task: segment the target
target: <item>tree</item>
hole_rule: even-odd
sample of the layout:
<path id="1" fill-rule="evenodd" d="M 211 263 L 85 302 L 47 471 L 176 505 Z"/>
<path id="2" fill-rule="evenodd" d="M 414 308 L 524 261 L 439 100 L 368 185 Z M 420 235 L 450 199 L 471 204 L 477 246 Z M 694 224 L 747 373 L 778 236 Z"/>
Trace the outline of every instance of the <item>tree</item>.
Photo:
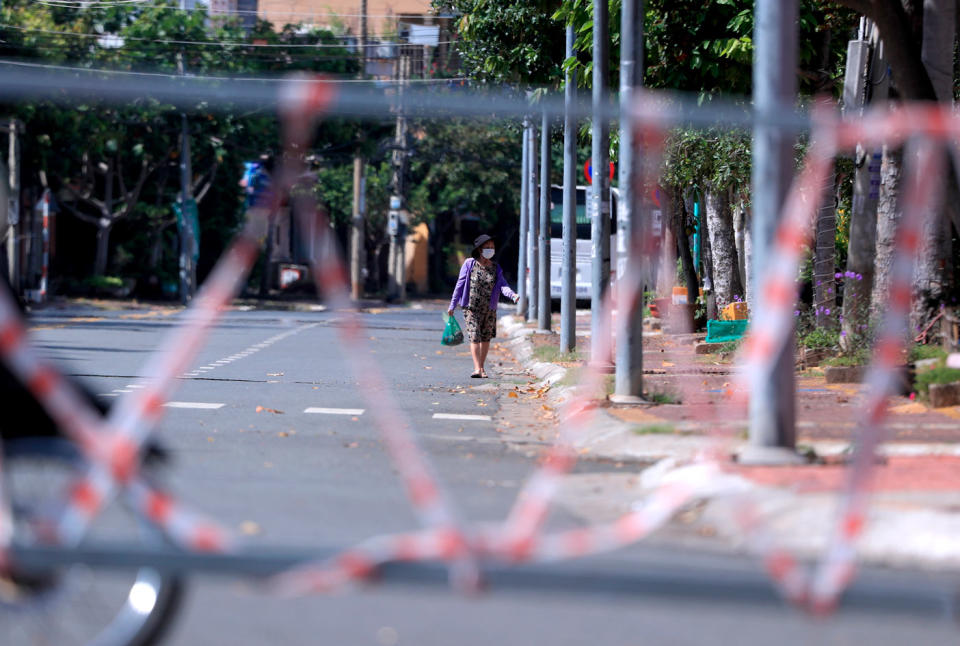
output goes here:
<path id="1" fill-rule="evenodd" d="M 61 187 L 76 199 L 66 206 L 83 221 L 97 224 L 98 246 L 94 271 L 129 271 L 151 275 L 175 272 L 175 267 L 144 266 L 143 257 L 163 262 L 165 238 L 164 231 L 173 223 L 169 205 L 177 199 L 180 122 L 178 111 L 147 97 L 127 106 L 104 105 L 94 97 L 81 97 L 69 108 L 47 103 L 10 104 L 9 111 L 26 123 L 28 140 L 24 142 L 24 177 L 33 179 L 43 169 L 57 191 Z M 188 74 L 238 73 L 257 74 L 298 69 L 353 75 L 358 68 L 357 55 L 346 50 L 329 31 L 288 26 L 276 33 L 268 23 L 259 23 L 250 35 L 236 22 L 208 19 L 204 11 L 179 11 L 175 2 L 97 4 L 81 9 L 42 5 L 24 0 L 8 0 L 0 9 L 0 53 L 81 67 L 178 72 L 181 68 Z M 242 111 L 223 106 L 212 107 L 201 103 L 187 110 L 193 154 L 191 184 L 201 204 L 201 275 L 234 232 L 240 212 L 240 191 L 231 176 L 239 178 L 243 161 L 277 149 L 280 137 L 278 120 L 269 112 Z M 317 139 L 319 149 L 356 145 L 358 131 L 369 126 L 339 120 L 324 122 Z M 118 262 L 110 263 L 111 249 L 117 253 Z M 323 45 L 321 50 L 302 46 L 312 44 Z M 254 46 L 254 38 L 270 46 Z"/>

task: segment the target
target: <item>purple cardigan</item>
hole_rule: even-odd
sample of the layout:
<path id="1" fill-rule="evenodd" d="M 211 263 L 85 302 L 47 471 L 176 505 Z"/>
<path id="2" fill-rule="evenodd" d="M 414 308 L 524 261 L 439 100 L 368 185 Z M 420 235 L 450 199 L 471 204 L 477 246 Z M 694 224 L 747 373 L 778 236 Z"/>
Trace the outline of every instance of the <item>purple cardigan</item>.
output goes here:
<path id="1" fill-rule="evenodd" d="M 469 283 L 472 270 L 476 261 L 474 258 L 468 258 L 462 265 L 456 286 L 454 290 L 449 309 L 454 310 L 458 304 L 464 309 L 468 308 L 470 291 Z M 497 272 L 496 281 L 491 295 L 490 308 L 496 311 L 500 292 L 509 299 L 514 300 L 516 295 L 508 284 L 499 265 L 497 265 Z"/>

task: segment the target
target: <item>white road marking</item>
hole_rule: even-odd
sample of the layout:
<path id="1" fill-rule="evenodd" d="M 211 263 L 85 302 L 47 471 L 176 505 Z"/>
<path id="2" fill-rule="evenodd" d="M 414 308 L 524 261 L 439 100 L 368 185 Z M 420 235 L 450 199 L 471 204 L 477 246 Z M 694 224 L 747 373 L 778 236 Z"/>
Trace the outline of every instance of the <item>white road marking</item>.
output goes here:
<path id="1" fill-rule="evenodd" d="M 129 393 L 133 391 L 129 389 L 114 389 L 115 390 L 112 392 L 118 393 Z"/>
<path id="2" fill-rule="evenodd" d="M 333 408 L 309 407 L 304 410 L 304 413 L 311 414 L 321 414 L 342 415 L 361 416 L 365 411 L 365 409 Z"/>
<path id="3" fill-rule="evenodd" d="M 130 389 L 141 389 L 145 388 L 145 386 L 140 384 L 128 384 L 123 387 Z"/>
<path id="4" fill-rule="evenodd" d="M 104 397 L 118 397 L 118 394 L 114 393 L 101 393 L 97 396 Z"/>
<path id="5" fill-rule="evenodd" d="M 164 404 L 165 407 L 187 409 L 217 409 L 221 408 L 226 404 L 222 403 L 198 402 L 192 402 L 172 401 Z"/>
<path id="6" fill-rule="evenodd" d="M 457 420 L 480 421 L 491 421 L 491 416 L 485 415 L 456 414 L 438 413 L 434 413 L 433 418 L 436 419 Z"/>

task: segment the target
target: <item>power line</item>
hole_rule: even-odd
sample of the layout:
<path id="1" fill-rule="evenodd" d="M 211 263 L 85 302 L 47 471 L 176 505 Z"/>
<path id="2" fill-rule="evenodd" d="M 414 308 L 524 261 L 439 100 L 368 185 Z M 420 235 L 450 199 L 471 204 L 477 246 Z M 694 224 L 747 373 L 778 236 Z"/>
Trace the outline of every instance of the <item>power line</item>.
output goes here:
<path id="1" fill-rule="evenodd" d="M 88 38 L 99 39 L 111 36 L 125 40 L 166 44 L 227 47 L 232 46 L 245 48 L 304 49 L 346 49 L 351 45 L 326 43 L 308 44 L 293 43 L 289 44 L 271 43 L 256 43 L 240 41 L 201 41 L 170 39 L 160 39 L 109 33 L 74 32 L 31 28 L 18 25 L 0 24 L 0 29 L 10 29 L 29 34 L 38 34 L 79 38 Z M 372 48 L 408 44 L 394 41 L 395 42 L 366 43 L 365 47 Z M 448 41 L 438 41 L 437 45 L 444 45 L 455 44 L 460 41 L 452 40 Z M 360 44 L 351 44 L 359 48 Z"/>
<path id="2" fill-rule="evenodd" d="M 211 17 L 223 15 L 244 14 L 258 15 L 263 14 L 273 14 L 297 16 L 327 16 L 335 18 L 344 18 L 363 17 L 365 14 L 347 13 L 341 13 L 333 11 L 283 11 L 270 9 L 252 10 L 243 10 L 235 9 L 223 14 L 209 14 L 211 8 L 207 6 L 189 8 L 156 6 L 157 9 L 182 12 L 207 12 Z M 60 8 L 73 8 L 78 10 L 119 5 L 143 4 L 152 8 L 155 6 L 145 4 L 152 0 L 111 0 L 107 1 L 87 0 L 35 0 L 35 3 Z M 400 18 L 402 14 L 393 13 L 381 14 L 366 13 L 367 18 Z M 421 15 L 438 18 L 448 18 L 452 16 L 423 13 L 414 15 Z"/>
<path id="3" fill-rule="evenodd" d="M 173 72 L 142 72 L 126 70 L 114 70 L 102 68 L 89 68 L 18 61 L 0 60 L 0 66 L 7 65 L 27 68 L 44 69 L 62 71 L 121 75 L 139 77 L 155 77 L 194 81 L 240 81 L 284 83 L 288 82 L 327 83 L 333 84 L 350 83 L 360 83 L 379 86 L 395 84 L 395 81 L 372 81 L 364 79 L 327 79 L 279 77 L 254 77 L 193 75 L 183 76 Z M 470 77 L 452 77 L 448 78 L 420 79 L 407 79 L 407 82 L 420 83 L 424 84 L 469 81 Z"/>

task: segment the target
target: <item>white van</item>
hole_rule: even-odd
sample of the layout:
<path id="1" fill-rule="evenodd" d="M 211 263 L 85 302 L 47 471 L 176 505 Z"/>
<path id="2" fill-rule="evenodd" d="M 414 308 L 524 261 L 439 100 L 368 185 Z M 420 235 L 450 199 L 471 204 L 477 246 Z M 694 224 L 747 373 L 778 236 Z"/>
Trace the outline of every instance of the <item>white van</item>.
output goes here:
<path id="1" fill-rule="evenodd" d="M 591 186 L 576 186 L 576 263 L 575 294 L 577 300 L 591 300 L 591 224 L 586 208 Z M 563 241 L 562 236 L 563 186 L 551 185 L 550 196 L 550 221 L 551 225 L 550 240 L 551 249 L 550 290 L 552 299 L 561 299 Z M 617 208 L 619 193 L 618 188 L 611 188 L 610 222 L 611 286 L 616 278 L 617 258 Z"/>

